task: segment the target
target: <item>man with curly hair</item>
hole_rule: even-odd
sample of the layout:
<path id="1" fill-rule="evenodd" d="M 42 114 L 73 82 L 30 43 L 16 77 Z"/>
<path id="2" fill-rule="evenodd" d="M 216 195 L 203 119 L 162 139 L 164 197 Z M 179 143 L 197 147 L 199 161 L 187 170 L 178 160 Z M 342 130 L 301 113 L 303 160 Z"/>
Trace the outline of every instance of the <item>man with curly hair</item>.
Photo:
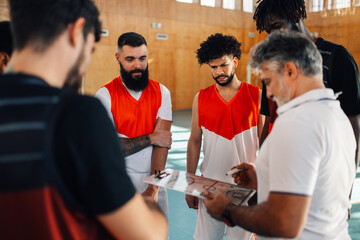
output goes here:
<path id="1" fill-rule="evenodd" d="M 289 1 L 277 0 L 258 0 L 258 5 L 255 11 L 253 18 L 256 22 L 257 30 L 260 32 L 265 31 L 270 34 L 273 30 L 284 28 L 294 28 L 301 32 L 316 45 L 322 57 L 323 63 L 323 80 L 325 87 L 333 89 L 335 93 L 341 93 L 339 99 L 341 107 L 351 122 L 357 141 L 357 146 L 359 143 L 360 114 L 360 93 L 359 70 L 357 65 L 352 55 L 342 46 L 325 40 L 321 38 L 314 38 L 305 25 L 303 21 L 307 16 L 304 0 L 293 0 Z M 264 86 L 263 91 L 261 113 L 267 116 L 265 121 L 264 130 L 260 139 L 260 146 L 265 139 L 270 131 L 277 116 L 276 112 L 277 106 L 275 102 L 266 98 L 266 90 Z M 359 163 L 359 148 L 357 148 L 357 154 L 355 158 L 355 166 L 357 167 Z"/>
<path id="2" fill-rule="evenodd" d="M 200 48 L 196 51 L 199 64 L 209 64 L 212 76 L 216 83 L 209 87 L 200 91 L 195 97 L 193 102 L 192 113 L 191 135 L 188 142 L 187 155 L 187 172 L 194 174 L 197 168 L 203 136 L 204 140 L 203 150 L 204 158 L 200 168 L 201 173 L 205 177 L 227 182 L 233 183 L 231 176 L 227 176 L 226 172 L 232 167 L 244 162 L 253 163 L 257 157 L 258 137 L 262 126 L 262 122 L 259 112 L 259 107 L 261 92 L 258 87 L 240 81 L 236 76 L 235 71 L 239 63 L 241 52 L 240 48 L 241 44 L 233 36 L 218 33 L 209 36 L 207 40 L 200 44 Z M 239 227 L 226 228 L 224 223 L 211 218 L 203 204 L 202 200 L 186 194 L 186 200 L 189 208 L 198 209 L 197 223 L 194 236 L 195 239 L 222 240 L 225 234 L 228 239 L 252 239 L 252 234 Z"/>

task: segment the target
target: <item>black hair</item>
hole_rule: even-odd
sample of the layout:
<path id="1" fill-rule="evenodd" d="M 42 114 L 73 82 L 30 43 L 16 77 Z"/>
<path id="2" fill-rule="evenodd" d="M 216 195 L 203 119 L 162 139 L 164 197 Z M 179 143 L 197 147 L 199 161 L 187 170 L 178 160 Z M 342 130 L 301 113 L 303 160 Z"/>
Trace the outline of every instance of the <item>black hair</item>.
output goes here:
<path id="1" fill-rule="evenodd" d="M 141 35 L 137 33 L 133 32 L 128 32 L 119 36 L 118 41 L 118 48 L 122 48 L 124 45 L 128 45 L 132 47 L 138 47 L 142 45 L 148 46 L 147 45 L 147 43 L 144 37 Z"/>
<path id="2" fill-rule="evenodd" d="M 229 35 L 224 35 L 220 33 L 216 33 L 208 37 L 206 41 L 205 41 L 200 44 L 200 48 L 196 50 L 197 58 L 200 65 L 204 64 L 208 64 L 210 60 L 220 58 L 226 55 L 230 55 L 239 59 L 241 55 L 241 43 L 237 41 L 236 37 Z"/>
<path id="3" fill-rule="evenodd" d="M 253 18 L 256 22 L 256 28 L 260 33 L 265 30 L 266 25 L 272 20 L 272 17 L 277 17 L 286 22 L 291 23 L 296 23 L 298 19 L 297 18 L 296 13 L 298 13 L 301 18 L 304 19 L 307 17 L 306 11 L 305 4 L 304 0 L 258 0 L 257 3 L 258 5 L 254 13 Z"/>
<path id="4" fill-rule="evenodd" d="M 301 71 L 305 76 L 322 76 L 322 58 L 315 44 L 302 33 L 297 31 L 285 30 L 277 30 L 272 33 L 262 42 L 256 45 L 256 47 L 251 51 L 250 63 L 251 67 L 261 69 L 263 63 L 267 62 L 274 63 L 278 72 L 281 73 L 286 62 L 293 62 Z"/>
<path id="5" fill-rule="evenodd" d="M 7 53 L 8 56 L 11 56 L 13 48 L 12 37 L 10 27 L 10 22 L 8 21 L 1 21 L 0 24 L 0 52 L 4 52 Z"/>
<path id="6" fill-rule="evenodd" d="M 9 0 L 10 6 L 11 26 L 14 39 L 14 46 L 16 50 L 21 50 L 28 45 L 32 45 L 36 51 L 45 51 L 61 33 L 66 30 L 69 24 L 74 23 L 78 18 L 83 17 L 86 22 L 83 30 L 84 38 L 92 31 L 95 35 L 95 41 L 99 41 L 101 32 L 101 24 L 99 20 L 99 11 L 92 0 Z"/>

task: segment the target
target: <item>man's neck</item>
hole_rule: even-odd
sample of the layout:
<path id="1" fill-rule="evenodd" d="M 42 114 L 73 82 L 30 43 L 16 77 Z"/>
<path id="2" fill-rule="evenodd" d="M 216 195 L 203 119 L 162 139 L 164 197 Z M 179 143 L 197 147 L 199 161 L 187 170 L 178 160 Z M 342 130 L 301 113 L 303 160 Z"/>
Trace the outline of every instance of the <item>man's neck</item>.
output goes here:
<path id="1" fill-rule="evenodd" d="M 9 63 L 9 69 L 14 73 L 21 73 L 36 76 L 42 79 L 47 82 L 51 86 L 60 88 L 63 86 L 67 73 L 61 65 L 61 61 L 46 50 L 44 53 L 39 53 L 34 51 L 30 48 L 26 48 L 22 50 L 14 52 Z"/>
<path id="2" fill-rule="evenodd" d="M 51 86 L 59 88 L 63 86 L 67 76 L 77 59 L 80 51 L 80 47 L 75 50 L 74 46 L 69 43 L 69 34 L 65 31 L 49 46 L 43 52 L 36 51 L 34 46 L 29 45 L 20 51 L 15 50 L 10 59 L 9 65 L 14 73 L 22 73 L 36 76 L 44 80 Z"/>
<path id="3" fill-rule="evenodd" d="M 296 90 L 295 90 L 293 98 L 295 98 L 309 91 L 317 89 L 321 89 L 325 88 L 324 84 L 321 78 L 317 78 L 309 77 L 302 75 L 300 80 L 296 82 Z"/>
<path id="4" fill-rule="evenodd" d="M 304 23 L 303 20 L 300 20 L 298 24 L 298 26 L 301 32 L 306 35 L 306 37 L 310 40 L 315 43 L 316 39 L 317 38 L 314 38 Z"/>
<path id="5" fill-rule="evenodd" d="M 218 84 L 216 84 L 216 88 L 220 96 L 227 102 L 229 102 L 237 93 L 240 88 L 241 84 L 241 82 L 237 77 L 235 73 L 233 79 L 228 85 L 224 86 L 222 86 Z"/>

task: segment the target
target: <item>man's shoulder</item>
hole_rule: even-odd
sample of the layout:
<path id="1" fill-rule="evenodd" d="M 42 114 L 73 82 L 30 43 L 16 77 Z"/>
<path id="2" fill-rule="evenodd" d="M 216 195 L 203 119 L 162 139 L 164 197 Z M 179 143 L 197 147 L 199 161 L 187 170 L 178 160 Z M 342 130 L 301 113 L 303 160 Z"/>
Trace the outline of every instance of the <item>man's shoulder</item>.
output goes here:
<path id="1" fill-rule="evenodd" d="M 261 91 L 259 87 L 248 83 L 246 82 L 242 82 L 239 90 L 241 95 L 244 95 L 251 96 L 252 100 L 253 99 L 257 104 L 259 100 L 260 91 Z"/>
<path id="2" fill-rule="evenodd" d="M 21 85 L 25 87 L 29 86 L 42 87 L 49 89 L 52 89 L 58 92 L 62 89 L 50 86 L 46 81 L 45 81 L 39 77 L 31 75 L 20 73 L 3 73 L 5 74 L 0 74 L 0 85 L 12 87 L 13 86 L 19 86 Z"/>
<path id="3" fill-rule="evenodd" d="M 115 84 L 119 81 L 121 81 L 120 76 L 118 76 L 113 79 L 104 84 L 101 88 L 105 88 L 104 87 L 106 88 Z"/>
<path id="4" fill-rule="evenodd" d="M 340 50 L 344 50 L 347 51 L 346 48 L 341 45 L 335 43 L 330 41 L 328 41 L 322 38 L 317 38 L 315 42 L 315 44 L 317 47 L 319 51 L 322 55 L 327 54 L 331 55 L 332 54 L 340 49 Z"/>
<path id="5" fill-rule="evenodd" d="M 328 41 L 325 40 L 321 38 L 318 38 L 315 43 L 318 49 L 322 56 L 324 65 L 326 65 L 326 62 L 330 59 L 335 59 L 332 61 L 335 61 L 340 64 L 347 64 L 350 62 L 357 69 L 357 65 L 355 60 L 352 55 L 344 46 Z"/>
<path id="6" fill-rule="evenodd" d="M 75 93 L 71 94 L 70 94 L 72 98 L 73 103 L 82 104 L 86 105 L 97 104 L 99 102 L 97 98 L 87 95 L 82 95 Z"/>
<path id="7" fill-rule="evenodd" d="M 101 103 L 97 98 L 85 95 L 81 95 L 73 93 L 67 93 L 69 94 L 65 94 L 62 98 L 63 103 L 62 104 L 64 109 L 62 110 L 66 111 L 66 113 L 74 115 L 77 115 L 85 118 L 91 115 L 96 115 L 103 107 Z"/>
<path id="8" fill-rule="evenodd" d="M 254 90 L 259 91 L 260 88 L 258 86 L 245 82 L 241 82 L 241 85 L 246 88 Z"/>
<path id="9" fill-rule="evenodd" d="M 101 96 L 109 97 L 110 96 L 110 92 L 109 92 L 108 88 L 107 88 L 104 86 L 102 86 L 95 94 L 94 96 L 97 98 L 99 98 Z"/>
<path id="10" fill-rule="evenodd" d="M 162 86 L 166 87 L 164 85 L 159 82 L 149 78 L 148 81 L 149 79 L 149 86 L 158 86 L 158 87 Z"/>
<path id="11" fill-rule="evenodd" d="M 0 96 L 3 98 L 29 98 L 27 99 L 34 98 L 44 98 L 42 103 L 46 103 L 46 101 L 50 101 L 47 103 L 56 103 L 58 98 L 62 94 L 64 90 L 56 87 L 50 86 L 47 82 L 40 78 L 35 76 L 23 74 L 14 74 L 11 73 L 7 74 L 0 74 Z"/>
<path id="12" fill-rule="evenodd" d="M 201 99 L 206 96 L 212 96 L 210 95 L 215 94 L 216 84 L 212 84 L 214 85 L 211 85 L 207 87 L 200 90 L 197 95 L 199 99 Z"/>
<path id="13" fill-rule="evenodd" d="M 333 47 L 340 46 L 340 45 L 330 41 L 326 40 L 322 38 L 317 38 L 315 41 L 315 45 L 319 48 L 321 48 L 323 46 L 328 46 Z"/>
<path id="14" fill-rule="evenodd" d="M 164 94 L 166 95 L 170 94 L 170 90 L 163 84 L 162 83 L 158 83 L 161 91 L 163 95 Z"/>
<path id="15" fill-rule="evenodd" d="M 212 84 L 214 85 L 211 85 L 207 87 L 200 90 L 199 93 L 203 93 L 212 91 L 213 90 L 214 90 L 216 84 Z"/>
<path id="16" fill-rule="evenodd" d="M 159 90 L 163 93 L 165 93 L 170 92 L 168 88 L 163 84 L 159 82 L 153 80 L 149 78 L 149 83 L 148 88 L 154 90 Z"/>
<path id="17" fill-rule="evenodd" d="M 87 132 L 84 136 L 88 134 L 91 135 L 95 132 L 99 132 L 99 129 L 109 128 L 109 126 L 114 127 L 111 123 L 108 115 L 105 108 L 99 100 L 93 97 L 76 94 L 72 94 L 61 99 L 61 100 L 57 106 L 58 111 L 56 119 L 57 119 L 57 129 L 61 129 L 66 132 L 82 133 Z M 82 135 L 77 137 L 82 138 Z M 104 132 L 100 134 L 106 134 Z M 71 136 L 75 136 L 72 133 Z"/>

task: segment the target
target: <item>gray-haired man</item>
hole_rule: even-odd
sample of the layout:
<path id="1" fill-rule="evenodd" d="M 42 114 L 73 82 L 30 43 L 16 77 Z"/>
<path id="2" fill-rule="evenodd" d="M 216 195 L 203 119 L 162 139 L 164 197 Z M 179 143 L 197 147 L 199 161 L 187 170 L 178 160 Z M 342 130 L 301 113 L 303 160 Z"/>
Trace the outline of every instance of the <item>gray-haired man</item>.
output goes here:
<path id="1" fill-rule="evenodd" d="M 315 45 L 301 33 L 286 31 L 277 31 L 269 36 L 264 42 L 256 46 L 251 58 L 251 66 L 260 70 L 261 78 L 267 89 L 267 97 L 276 101 L 279 106 L 277 112 L 279 116 L 275 123 L 271 134 L 262 146 L 256 164 L 256 172 L 254 165 L 244 163 L 236 167 L 246 169 L 234 175 L 236 183 L 258 189 L 258 205 L 251 207 L 240 207 L 232 205 L 226 196 L 207 193 L 208 199 L 204 201 L 209 213 L 215 218 L 223 219 L 263 236 L 304 239 L 350 239 L 348 234 L 347 213 L 350 203 L 348 196 L 355 176 L 355 170 L 353 162 L 356 144 L 350 122 L 342 110 L 333 90 L 325 88 L 322 79 L 322 58 Z M 258 239 L 264 239 L 260 235 Z"/>

